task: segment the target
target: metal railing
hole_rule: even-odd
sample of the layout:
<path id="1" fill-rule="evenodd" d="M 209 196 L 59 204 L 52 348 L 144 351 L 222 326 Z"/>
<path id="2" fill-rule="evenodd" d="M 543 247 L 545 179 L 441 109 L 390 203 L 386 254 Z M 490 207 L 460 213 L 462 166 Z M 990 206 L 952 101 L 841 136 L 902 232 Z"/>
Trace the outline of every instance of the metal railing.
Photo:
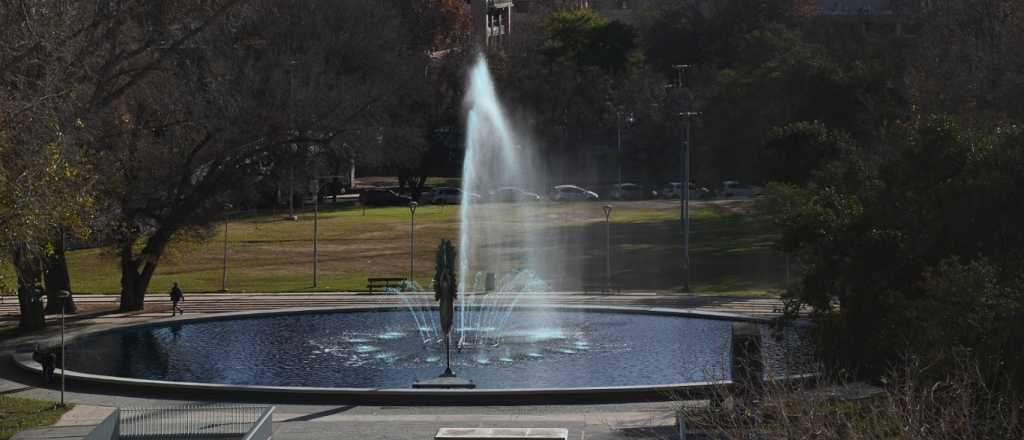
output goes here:
<path id="1" fill-rule="evenodd" d="M 252 439 L 269 438 L 269 424 L 274 407 L 208 404 L 210 405 L 197 404 L 173 408 L 129 408 L 120 410 L 119 438 L 125 440 L 201 439 Z M 266 437 L 251 435 L 257 432 L 267 432 Z"/>

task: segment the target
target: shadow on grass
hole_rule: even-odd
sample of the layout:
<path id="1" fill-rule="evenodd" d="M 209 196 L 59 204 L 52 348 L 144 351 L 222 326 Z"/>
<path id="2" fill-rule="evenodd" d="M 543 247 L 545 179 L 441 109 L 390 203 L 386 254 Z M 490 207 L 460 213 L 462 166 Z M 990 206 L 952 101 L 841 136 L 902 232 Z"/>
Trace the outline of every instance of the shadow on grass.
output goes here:
<path id="1" fill-rule="evenodd" d="M 768 228 L 767 222 L 757 217 L 728 215 L 692 221 L 690 239 L 690 283 L 692 291 L 734 293 L 746 295 L 772 293 L 781 290 L 785 282 L 785 258 L 771 248 L 775 235 Z M 683 257 L 683 235 L 679 222 L 666 220 L 646 223 L 613 223 L 611 227 L 611 284 L 619 290 L 680 290 L 684 284 Z M 557 261 L 555 265 L 540 270 L 540 277 L 550 282 L 555 290 L 580 290 L 590 286 L 604 286 L 607 282 L 606 261 L 606 226 L 602 221 L 584 224 L 549 227 L 541 231 L 543 248 L 528 251 L 522 248 L 522 243 L 513 240 L 491 243 L 487 248 L 494 252 L 502 252 L 510 259 L 525 259 L 528 252 L 538 253 L 543 261 Z"/>

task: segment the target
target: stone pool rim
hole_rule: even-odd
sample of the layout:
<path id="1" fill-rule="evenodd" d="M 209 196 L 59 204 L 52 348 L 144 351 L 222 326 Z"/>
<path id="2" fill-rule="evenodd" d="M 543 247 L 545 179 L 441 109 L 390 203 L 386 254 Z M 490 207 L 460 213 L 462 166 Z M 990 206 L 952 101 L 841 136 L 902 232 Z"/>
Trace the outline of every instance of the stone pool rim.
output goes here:
<path id="1" fill-rule="evenodd" d="M 169 381 L 101 375 L 68 370 L 66 376 L 69 382 L 103 385 L 142 391 L 165 391 L 198 392 L 223 399 L 230 393 L 228 400 L 251 399 L 261 400 L 287 398 L 303 400 L 340 400 L 380 404 L 484 404 L 624 402 L 673 400 L 682 396 L 689 398 L 706 398 L 714 394 L 716 387 L 733 385 L 731 380 L 639 385 L 555 388 L 494 388 L 438 390 L 406 388 L 348 388 L 247 385 Z M 162 327 L 179 324 L 254 318 L 273 316 L 406 310 L 406 305 L 374 305 L 290 308 L 171 317 L 146 322 L 83 329 L 65 333 L 65 345 L 78 338 L 135 329 Z M 519 309 L 540 309 L 597 313 L 636 314 L 766 324 L 771 323 L 774 318 L 666 307 L 638 307 L 591 305 L 519 305 Z M 41 366 L 33 360 L 31 352 L 16 352 L 12 354 L 12 361 L 22 369 L 41 374 Z M 29 341 L 48 347 L 59 347 L 59 336 Z M 800 374 L 775 379 L 803 381 L 811 379 L 814 375 Z"/>

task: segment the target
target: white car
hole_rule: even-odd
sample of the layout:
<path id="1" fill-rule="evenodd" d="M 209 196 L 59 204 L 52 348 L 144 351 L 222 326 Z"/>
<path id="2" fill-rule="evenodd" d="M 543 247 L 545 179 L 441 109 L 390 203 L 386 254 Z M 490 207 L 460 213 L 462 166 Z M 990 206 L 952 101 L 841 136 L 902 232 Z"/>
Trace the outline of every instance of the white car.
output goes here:
<path id="1" fill-rule="evenodd" d="M 743 198 L 748 198 L 760 194 L 760 188 L 738 182 L 739 181 L 723 181 L 721 189 L 717 192 L 719 197 L 728 198 L 732 198 L 736 197 Z"/>
<path id="2" fill-rule="evenodd" d="M 572 185 L 558 185 L 553 188 L 551 199 L 555 201 L 575 201 L 598 200 L 599 198 L 598 194 L 580 187 Z"/>
<path id="3" fill-rule="evenodd" d="M 438 187 L 432 191 L 430 199 L 433 204 L 461 204 L 463 194 L 462 190 L 458 188 L 442 187 Z M 471 201 L 478 201 L 481 197 L 476 194 L 470 194 Z"/>

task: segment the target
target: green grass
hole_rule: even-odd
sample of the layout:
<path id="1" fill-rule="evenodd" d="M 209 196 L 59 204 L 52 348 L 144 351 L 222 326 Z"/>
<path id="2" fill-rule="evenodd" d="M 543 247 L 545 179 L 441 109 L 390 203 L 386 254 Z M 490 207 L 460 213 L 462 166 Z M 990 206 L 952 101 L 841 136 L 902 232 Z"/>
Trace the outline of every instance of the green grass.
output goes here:
<path id="1" fill-rule="evenodd" d="M 58 408 L 55 402 L 43 401 L 0 395 L 0 440 L 5 440 L 10 438 L 18 432 L 31 428 L 49 426 L 53 424 L 66 412 L 71 409 L 70 405 L 63 408 Z"/>
<path id="2" fill-rule="evenodd" d="M 410 215 L 407 207 L 357 208 L 324 208 L 318 219 L 320 275 L 318 288 L 313 288 L 312 261 L 313 214 L 303 212 L 295 222 L 278 215 L 238 215 L 228 223 L 228 291 L 237 292 L 333 291 L 364 290 L 367 277 L 408 276 L 409 267 L 409 241 Z M 518 238 L 527 234 L 545 238 L 532 246 L 553 262 L 545 277 L 557 287 L 572 289 L 603 281 L 606 231 L 603 203 L 530 204 L 525 207 L 509 204 L 485 205 L 482 221 L 509 235 L 486 249 L 520 259 L 529 247 Z M 754 295 L 775 293 L 782 287 L 783 267 L 771 244 L 775 236 L 766 219 L 712 204 L 691 206 L 691 286 L 702 292 Z M 616 202 L 611 214 L 612 254 L 614 278 L 627 289 L 675 291 L 682 285 L 678 267 L 683 255 L 678 202 L 659 201 L 655 202 Z M 189 293 L 214 292 L 221 288 L 223 257 L 223 225 L 215 225 L 207 242 L 175 242 L 161 260 L 149 290 L 157 294 L 164 294 L 175 280 Z M 459 206 L 423 205 L 416 212 L 415 274 L 420 285 L 428 286 L 432 275 L 434 251 L 441 238 L 459 240 Z M 116 255 L 108 248 L 74 250 L 68 256 L 74 290 L 78 293 L 116 293 L 121 289 Z M 505 271 L 513 268 L 470 268 L 474 270 Z"/>

